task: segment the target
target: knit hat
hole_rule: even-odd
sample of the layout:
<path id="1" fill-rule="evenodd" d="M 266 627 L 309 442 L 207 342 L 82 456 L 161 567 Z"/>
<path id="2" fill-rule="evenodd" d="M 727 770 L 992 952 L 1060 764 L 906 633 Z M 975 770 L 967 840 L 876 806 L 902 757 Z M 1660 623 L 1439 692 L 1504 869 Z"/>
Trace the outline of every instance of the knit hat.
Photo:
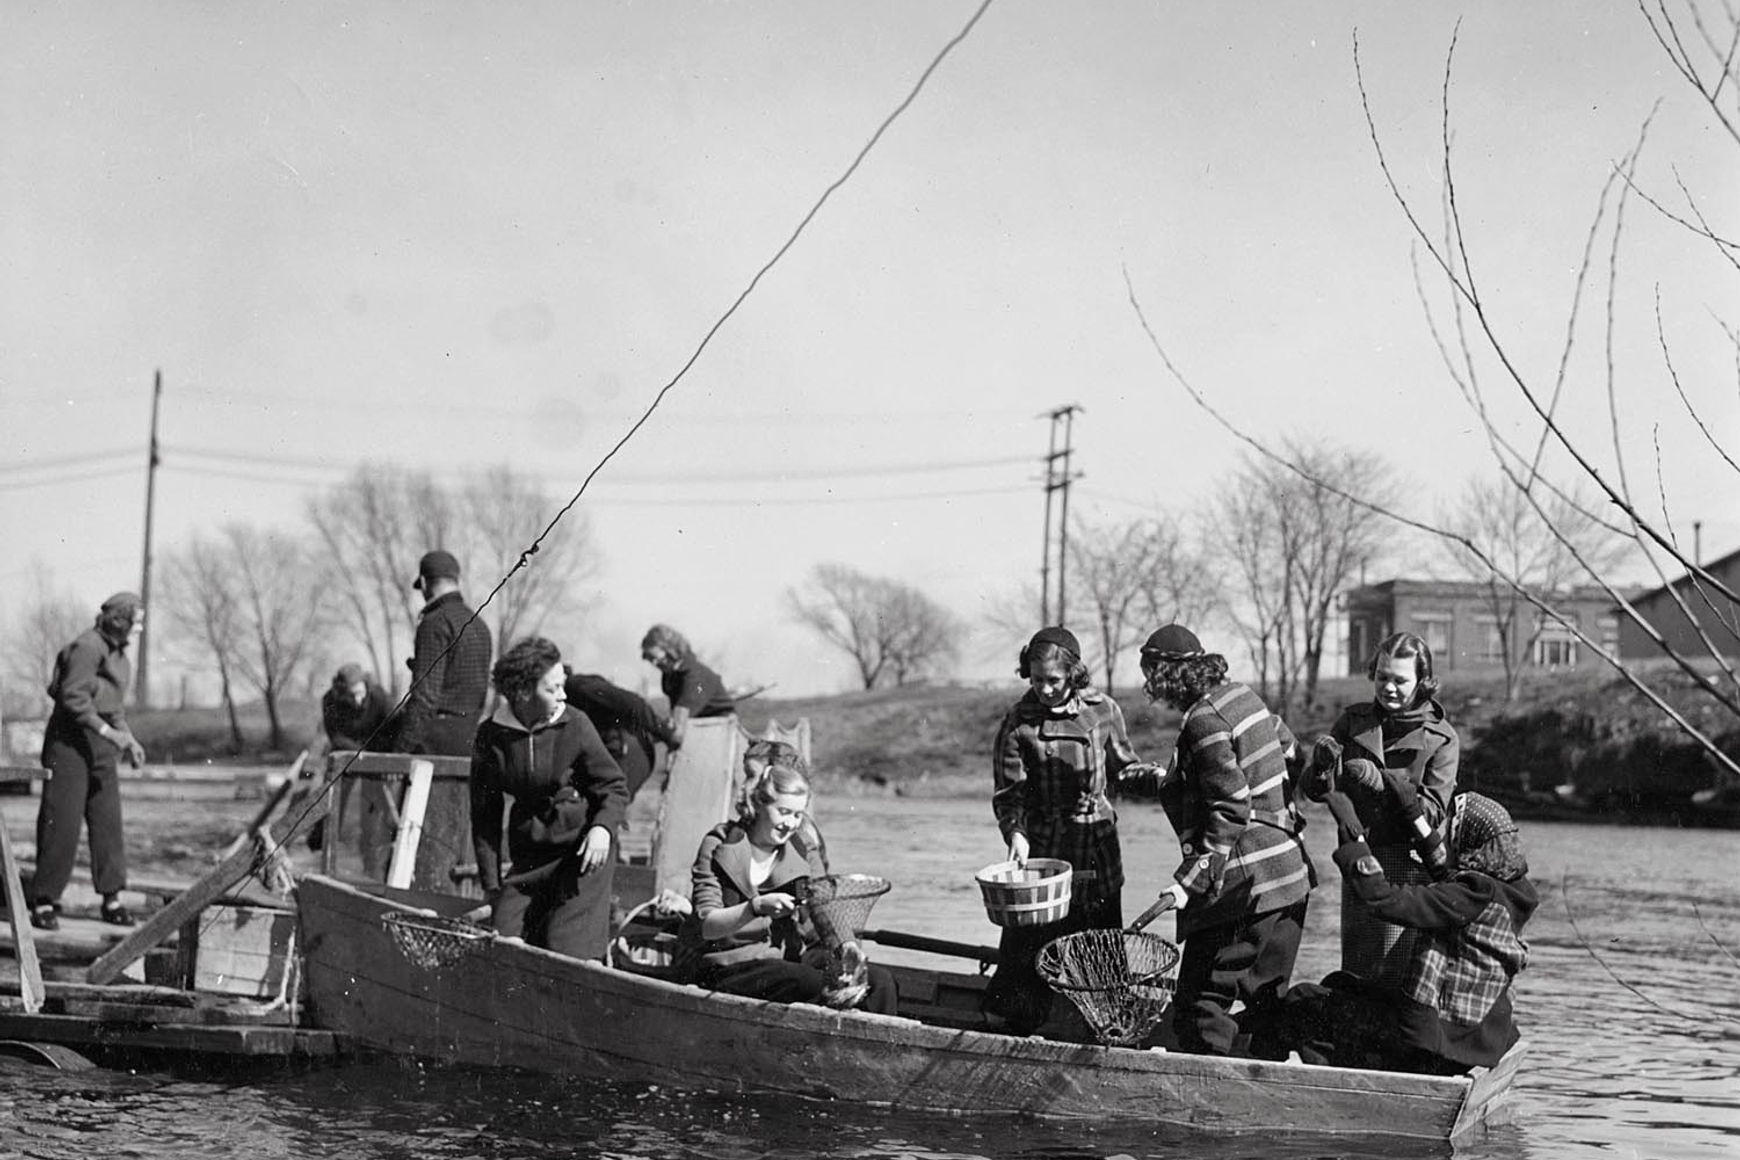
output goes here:
<path id="1" fill-rule="evenodd" d="M 104 614 L 119 613 L 124 611 L 130 615 L 143 607 L 143 602 L 140 596 L 129 591 L 121 591 L 112 595 L 104 601 L 100 607 L 100 612 Z"/>
<path id="2" fill-rule="evenodd" d="M 425 581 L 443 578 L 458 580 L 460 573 L 460 567 L 456 558 L 446 550 L 437 549 L 425 553 L 419 562 L 418 575 L 413 587 L 421 591 L 425 589 Z"/>
<path id="3" fill-rule="evenodd" d="M 1205 655 L 1200 641 L 1193 632 L 1179 624 L 1169 624 L 1155 631 L 1142 646 L 1141 656 L 1144 663 L 1190 659 Z"/>
<path id="4" fill-rule="evenodd" d="M 1062 626 L 1048 626 L 1036 632 L 1029 642 L 1024 652 L 1030 654 L 1039 644 L 1051 644 L 1060 648 L 1068 653 L 1073 661 L 1081 658 L 1081 648 L 1075 635 Z"/>
<path id="5" fill-rule="evenodd" d="M 333 685 L 345 687 L 364 681 L 365 677 L 364 671 L 360 665 L 355 663 L 346 663 L 336 671 L 333 681 Z"/>
<path id="6" fill-rule="evenodd" d="M 1456 870 L 1472 870 L 1490 875 L 1504 881 L 1510 881 L 1527 874 L 1527 863 L 1521 849 L 1518 827 L 1506 809 L 1496 801 L 1475 792 L 1465 792 L 1453 798 L 1450 830 Z"/>

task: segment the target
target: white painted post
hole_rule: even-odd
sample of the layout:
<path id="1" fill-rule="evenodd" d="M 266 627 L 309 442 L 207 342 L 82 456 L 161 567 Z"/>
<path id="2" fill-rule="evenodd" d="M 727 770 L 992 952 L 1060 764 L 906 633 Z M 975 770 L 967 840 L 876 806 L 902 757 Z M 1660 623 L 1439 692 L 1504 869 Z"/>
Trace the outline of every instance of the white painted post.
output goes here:
<path id="1" fill-rule="evenodd" d="M 414 758 L 410 764 L 408 783 L 399 811 L 399 820 L 387 876 L 387 886 L 404 889 L 409 888 L 413 880 L 417 854 L 434 772 L 433 762 Z"/>

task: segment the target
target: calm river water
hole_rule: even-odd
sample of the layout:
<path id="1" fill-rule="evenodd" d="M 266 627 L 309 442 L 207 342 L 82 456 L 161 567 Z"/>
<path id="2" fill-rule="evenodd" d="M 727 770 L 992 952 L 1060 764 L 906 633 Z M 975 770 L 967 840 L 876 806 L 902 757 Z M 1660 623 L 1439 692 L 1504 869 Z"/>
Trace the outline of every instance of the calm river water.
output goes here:
<path id="1" fill-rule="evenodd" d="M 1231 1160 L 1236 1157 L 1421 1156 L 1422 1145 L 1389 1152 L 1316 1140 L 1205 1140 L 1148 1133 L 902 1116 L 880 1111 L 534 1076 L 428 1068 L 401 1062 L 349 1064 L 293 1073 L 273 1067 L 221 1075 L 166 1072 L 60 1072 L 0 1062 L 0 1155 L 37 1158 L 332 1157 L 338 1158 L 607 1157 L 629 1160 L 744 1160 L 753 1156 L 869 1160 L 1078 1157 Z M 1544 904 L 1527 930 L 1533 960 L 1520 981 L 1519 1014 L 1532 1047 L 1518 1082 L 1515 1123 L 1455 1152 L 1470 1157 L 1731 1158 L 1740 1152 L 1740 833 L 1524 823 L 1524 839 Z M 839 798 L 817 802 L 837 871 L 880 872 L 895 884 L 877 907 L 872 925 L 974 942 L 995 942 L 972 879 L 975 869 L 1002 856 L 985 801 Z M 129 842 L 141 871 L 188 874 L 244 824 L 254 802 L 129 802 Z M 1177 846 L 1159 809 L 1140 803 L 1120 809 L 1130 876 L 1125 913 L 1136 914 L 1175 863 Z M 1321 871 L 1297 978 L 1318 978 L 1335 966 L 1338 888 L 1326 815 L 1307 831 Z M 27 836 L 35 802 L 10 798 L 0 805 L 15 836 Z"/>

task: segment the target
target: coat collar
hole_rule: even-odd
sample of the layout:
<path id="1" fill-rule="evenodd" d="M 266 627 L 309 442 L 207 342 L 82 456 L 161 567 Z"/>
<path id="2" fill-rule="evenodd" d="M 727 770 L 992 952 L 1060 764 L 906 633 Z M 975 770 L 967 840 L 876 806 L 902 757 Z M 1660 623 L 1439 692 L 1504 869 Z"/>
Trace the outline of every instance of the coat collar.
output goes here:
<path id="1" fill-rule="evenodd" d="M 752 883 L 750 869 L 753 848 L 742 823 L 731 823 L 716 853 L 715 859 L 718 870 L 727 877 L 744 898 L 754 898 L 760 891 Z M 809 862 L 793 843 L 789 842 L 778 852 L 764 888 L 776 889 L 812 872 Z"/>
<path id="2" fill-rule="evenodd" d="M 514 732 L 528 735 L 564 725 L 576 715 L 577 711 L 570 705 L 565 705 L 563 711 L 555 717 L 532 728 L 528 728 L 519 720 L 506 700 L 502 700 L 491 714 L 489 720 L 494 724 Z"/>

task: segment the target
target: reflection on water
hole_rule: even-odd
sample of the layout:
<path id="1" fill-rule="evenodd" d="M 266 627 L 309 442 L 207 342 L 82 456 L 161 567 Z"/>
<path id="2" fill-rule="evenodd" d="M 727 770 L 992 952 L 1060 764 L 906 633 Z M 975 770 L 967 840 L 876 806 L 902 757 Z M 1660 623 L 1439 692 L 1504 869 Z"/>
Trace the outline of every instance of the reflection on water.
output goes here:
<path id="1" fill-rule="evenodd" d="M 714 1160 L 815 1157 L 845 1160 L 1159 1157 L 1198 1160 L 1417 1157 L 1434 1153 L 1417 1142 L 1286 1140 L 1264 1137 L 1206 1141 L 1180 1133 L 913 1116 L 791 1098 L 747 1097 L 545 1076 L 432 1068 L 387 1058 L 293 1073 L 269 1066 L 213 1077 L 208 1073 L 53 1072 L 0 1059 L 0 1154 L 43 1158 L 316 1157 L 423 1158 L 572 1156 Z M 1524 823 L 1524 837 L 1543 904 L 1528 929 L 1532 961 L 1520 984 L 1519 1015 L 1532 1046 L 1514 1095 L 1517 1122 L 1457 1150 L 1457 1157 L 1719 1157 L 1740 1153 L 1740 895 L 1735 886 L 1740 834 Z M 838 799 L 818 804 L 836 869 L 883 872 L 895 887 L 878 905 L 873 925 L 969 942 L 995 942 L 971 874 L 1002 855 L 985 802 Z M 1131 880 L 1125 913 L 1142 907 L 1176 863 L 1176 845 L 1159 811 L 1137 804 L 1123 808 L 1120 823 Z M 1313 896 L 1298 978 L 1317 978 L 1335 966 L 1338 892 L 1326 817 L 1306 831 L 1323 880 Z M 153 825 L 182 835 L 190 824 L 185 803 L 158 813 L 129 804 L 130 839 L 143 846 Z M 252 804 L 201 806 L 219 833 L 245 822 Z M 924 961 L 912 952 L 884 951 L 883 958 Z"/>

